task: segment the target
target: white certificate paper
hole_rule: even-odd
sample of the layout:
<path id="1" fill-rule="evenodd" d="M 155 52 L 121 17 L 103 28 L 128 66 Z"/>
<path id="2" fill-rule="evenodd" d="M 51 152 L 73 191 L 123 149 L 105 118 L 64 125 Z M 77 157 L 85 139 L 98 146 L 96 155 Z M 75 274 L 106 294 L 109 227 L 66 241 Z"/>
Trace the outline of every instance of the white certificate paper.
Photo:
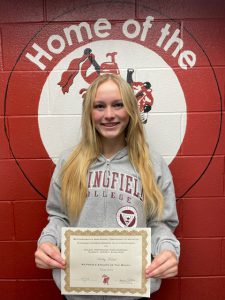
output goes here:
<path id="1" fill-rule="evenodd" d="M 110 228 L 68 228 L 62 228 L 62 257 L 66 259 L 67 264 L 66 269 L 61 271 L 61 293 L 69 295 L 110 295 L 119 296 L 150 297 L 150 279 L 145 279 L 145 272 L 146 266 L 150 264 L 151 256 L 151 228 L 120 229 Z"/>

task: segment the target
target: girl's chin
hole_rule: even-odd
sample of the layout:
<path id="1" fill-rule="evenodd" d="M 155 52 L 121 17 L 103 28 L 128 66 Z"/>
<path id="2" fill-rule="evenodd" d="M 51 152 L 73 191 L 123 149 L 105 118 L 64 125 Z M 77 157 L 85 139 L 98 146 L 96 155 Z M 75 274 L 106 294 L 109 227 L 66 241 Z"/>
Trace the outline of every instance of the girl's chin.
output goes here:
<path id="1" fill-rule="evenodd" d="M 103 139 L 108 140 L 117 140 L 121 138 L 125 139 L 124 135 L 123 133 L 113 132 L 100 132 L 100 135 Z"/>

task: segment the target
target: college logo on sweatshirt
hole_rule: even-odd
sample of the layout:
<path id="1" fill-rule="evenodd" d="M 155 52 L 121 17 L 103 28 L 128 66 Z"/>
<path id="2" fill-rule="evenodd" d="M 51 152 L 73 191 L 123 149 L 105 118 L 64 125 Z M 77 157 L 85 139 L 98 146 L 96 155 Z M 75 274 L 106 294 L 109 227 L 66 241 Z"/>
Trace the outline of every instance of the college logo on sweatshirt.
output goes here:
<path id="1" fill-rule="evenodd" d="M 102 0 L 92 4 L 100 17 L 90 22 L 57 22 L 69 14 L 74 14 L 71 10 L 54 19 L 54 23 L 46 23 L 26 41 L 28 33 L 19 36 L 15 33 L 10 50 L 15 44 L 24 45 L 17 57 L 13 57 L 14 64 L 8 78 L 4 101 L 4 119 L 5 131 L 11 153 L 24 177 L 36 192 L 45 198 L 47 193 L 38 174 L 49 174 L 49 168 L 53 168 L 60 153 L 65 149 L 74 146 L 79 139 L 83 97 L 91 82 L 99 75 L 109 72 L 121 75 L 133 88 L 144 125 L 147 139 L 152 148 L 164 156 L 171 168 L 175 179 L 185 170 L 189 175 L 175 182 L 179 197 L 183 195 L 198 182 L 210 164 L 218 144 L 221 128 L 220 123 L 222 114 L 218 113 L 215 120 L 210 113 L 202 113 L 201 123 L 192 112 L 221 111 L 221 96 L 216 76 L 209 58 L 191 33 L 179 24 L 147 6 L 143 6 L 145 16 L 141 19 L 130 18 L 117 22 L 112 22 L 103 15 Z M 192 154 L 206 155 L 196 171 L 196 162 L 190 158 Z M 18 158 L 46 158 L 41 164 L 35 160 L 29 165 L 26 160 Z M 189 160 L 180 158 L 180 154 L 189 156 Z M 199 65 L 204 66 L 204 71 L 197 69 Z M 83 9 L 81 4 L 74 11 Z M 210 139 L 205 138 L 206 131 Z M 34 171 L 36 162 L 38 171 Z M 13 51 L 9 51 L 8 56 L 12 55 Z M 10 116 L 21 116 L 21 118 L 15 118 Z M 115 6 L 118 1 L 113 1 Z"/>
<path id="2" fill-rule="evenodd" d="M 127 207 L 122 207 L 122 208 L 118 210 L 117 215 L 117 221 L 119 225 L 119 226 L 124 227 L 136 227 L 137 225 L 137 212 L 134 207 L 126 206 Z"/>

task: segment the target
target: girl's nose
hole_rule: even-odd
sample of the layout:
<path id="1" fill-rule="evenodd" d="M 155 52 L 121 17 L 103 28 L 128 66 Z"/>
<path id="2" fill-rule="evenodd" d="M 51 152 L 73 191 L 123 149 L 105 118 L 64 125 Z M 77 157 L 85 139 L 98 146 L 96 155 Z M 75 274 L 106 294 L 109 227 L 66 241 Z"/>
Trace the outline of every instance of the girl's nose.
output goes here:
<path id="1" fill-rule="evenodd" d="M 114 118 L 115 114 L 114 115 L 114 111 L 112 107 L 107 107 L 105 111 L 105 118 L 110 119 Z"/>

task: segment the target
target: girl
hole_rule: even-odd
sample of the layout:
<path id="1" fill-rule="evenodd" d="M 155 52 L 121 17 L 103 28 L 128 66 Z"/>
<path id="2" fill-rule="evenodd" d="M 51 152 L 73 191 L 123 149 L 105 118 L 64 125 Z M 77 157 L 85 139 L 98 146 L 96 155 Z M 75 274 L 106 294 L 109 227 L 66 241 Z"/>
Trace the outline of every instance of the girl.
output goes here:
<path id="1" fill-rule="evenodd" d="M 56 167 L 51 181 L 47 203 L 47 211 L 49 215 L 49 223 L 44 229 L 39 239 L 35 259 L 38 268 L 52 268 L 55 282 L 60 288 L 60 269 L 65 268 L 65 263 L 60 254 L 61 227 L 69 226 L 80 227 L 151 227 L 152 237 L 151 236 L 153 262 L 146 269 L 146 277 L 151 279 L 151 293 L 159 289 L 162 278 L 171 277 L 177 275 L 179 252 L 179 242 L 172 233 L 178 223 L 174 191 L 172 179 L 169 169 L 161 157 L 154 153 L 149 154 L 149 150 L 144 135 L 144 130 L 140 118 L 136 99 L 132 90 L 128 83 L 119 76 L 111 74 L 105 74 L 98 77 L 89 88 L 84 98 L 82 120 L 82 136 L 80 142 L 73 151 L 66 151 L 61 157 Z M 100 299 L 100 296 L 66 296 L 67 299 Z M 107 296 L 108 299 L 117 299 L 121 297 L 115 297 Z"/>

